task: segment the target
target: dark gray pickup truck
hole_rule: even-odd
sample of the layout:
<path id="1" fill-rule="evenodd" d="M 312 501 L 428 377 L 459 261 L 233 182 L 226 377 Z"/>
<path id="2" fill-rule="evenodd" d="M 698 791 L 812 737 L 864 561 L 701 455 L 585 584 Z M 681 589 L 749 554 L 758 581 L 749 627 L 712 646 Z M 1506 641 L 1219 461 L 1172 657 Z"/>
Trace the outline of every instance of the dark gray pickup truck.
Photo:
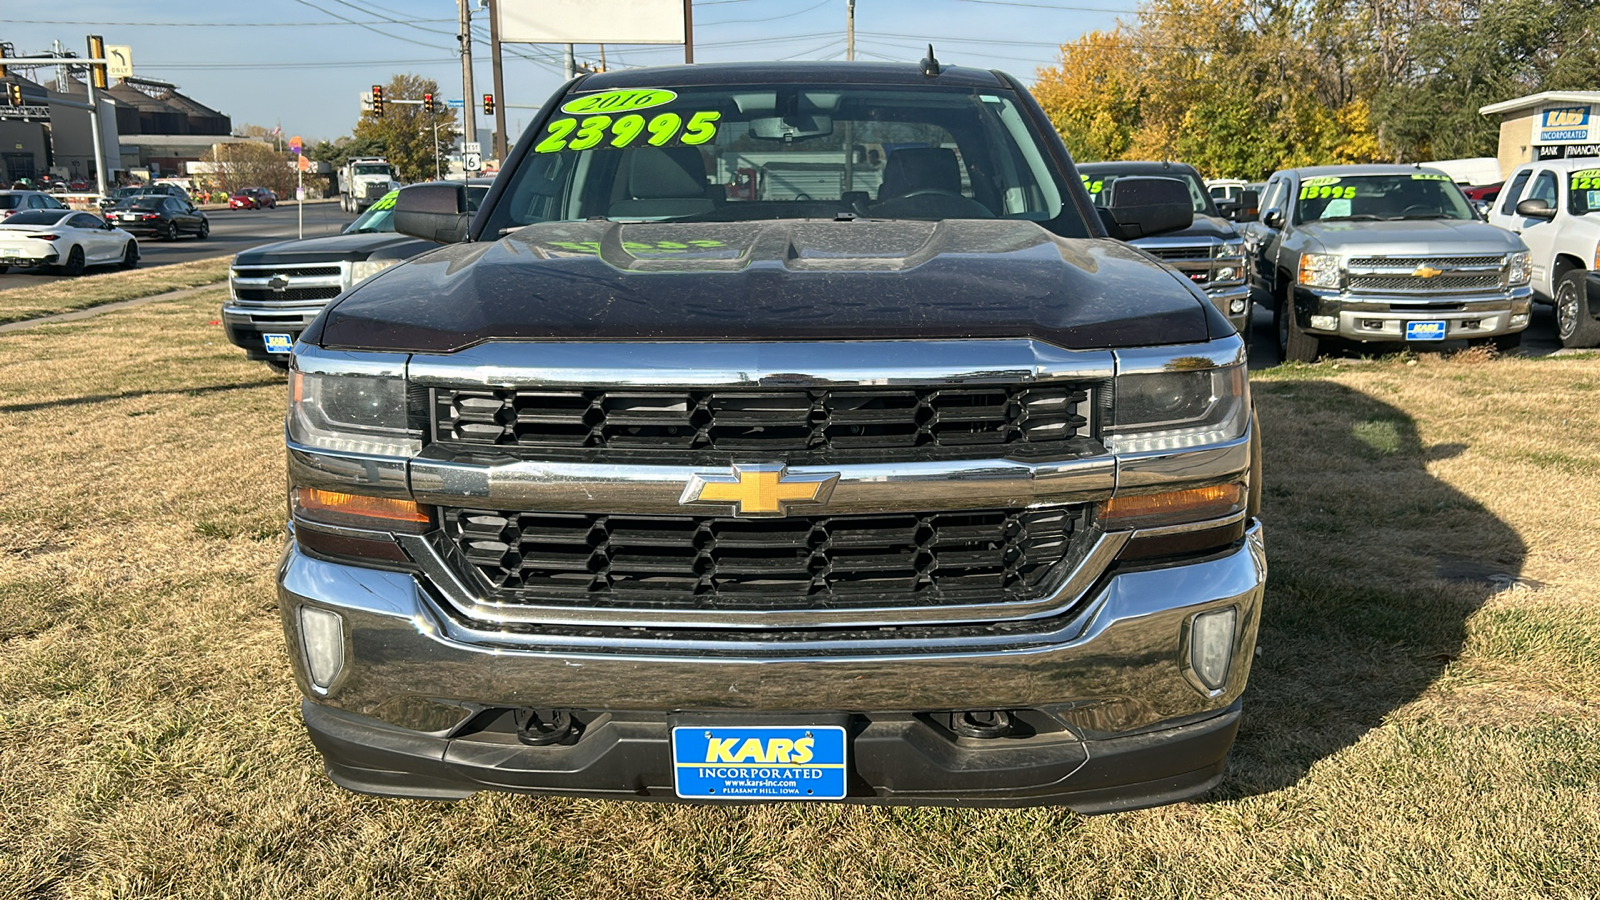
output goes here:
<path id="1" fill-rule="evenodd" d="M 1267 572 L 1259 522 L 1260 454 L 1240 336 L 1195 284 L 1116 239 L 1183 229 L 1193 220 L 1187 193 L 1172 179 L 1126 178 L 1097 210 L 1042 110 L 1010 76 L 921 64 L 777 64 L 643 68 L 572 80 L 538 114 L 474 217 L 458 185 L 403 188 L 394 208 L 397 229 L 449 244 L 373 275 L 330 304 L 294 345 L 287 430 L 292 537 L 278 572 L 280 604 L 309 732 L 336 783 L 365 793 L 447 799 L 493 790 L 703 802 L 798 801 L 986 805 L 1057 803 L 1093 813 L 1176 801 L 1217 784 L 1237 728 Z"/>

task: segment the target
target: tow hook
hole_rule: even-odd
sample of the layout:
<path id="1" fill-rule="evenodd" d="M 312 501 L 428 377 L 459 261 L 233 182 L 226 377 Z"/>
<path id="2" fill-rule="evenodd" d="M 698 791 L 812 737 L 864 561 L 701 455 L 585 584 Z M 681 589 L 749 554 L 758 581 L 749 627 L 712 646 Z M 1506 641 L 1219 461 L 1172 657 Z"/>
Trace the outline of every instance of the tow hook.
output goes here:
<path id="1" fill-rule="evenodd" d="M 1002 737 L 1012 732 L 1013 725 L 1012 718 L 1008 712 L 1001 710 L 973 711 L 969 710 L 953 715 L 952 720 L 953 729 L 957 734 L 967 737 L 989 739 Z"/>
<path id="2" fill-rule="evenodd" d="M 538 710 L 523 708 L 514 711 L 514 720 L 517 727 L 517 738 L 522 744 L 530 746 L 546 746 L 558 743 L 574 733 L 574 722 L 569 710 Z"/>

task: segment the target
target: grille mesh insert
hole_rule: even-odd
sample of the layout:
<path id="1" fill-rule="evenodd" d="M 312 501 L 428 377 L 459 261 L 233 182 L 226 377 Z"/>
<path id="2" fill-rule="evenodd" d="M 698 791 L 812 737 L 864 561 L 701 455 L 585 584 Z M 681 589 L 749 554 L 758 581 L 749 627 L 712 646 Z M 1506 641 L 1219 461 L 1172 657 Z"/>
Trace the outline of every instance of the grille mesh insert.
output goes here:
<path id="1" fill-rule="evenodd" d="M 701 516 L 642 516 L 449 509 L 443 515 L 447 547 L 457 564 L 495 601 L 592 607 L 785 610 L 1001 602 L 1031 599 L 1048 590 L 1050 569 L 1063 559 L 1085 512 L 1079 507 L 921 513 L 861 514 L 771 519 Z"/>
<path id="2" fill-rule="evenodd" d="M 1056 450 L 1085 431 L 1087 390 L 1079 385 L 1045 383 L 1020 385 L 844 389 L 439 389 L 433 393 L 432 440 L 459 445 L 513 446 L 543 450 L 626 450 L 680 454 L 701 451 L 741 451 L 830 454 L 835 461 L 876 451 L 926 451 L 936 456 L 994 452 L 1016 444 Z"/>

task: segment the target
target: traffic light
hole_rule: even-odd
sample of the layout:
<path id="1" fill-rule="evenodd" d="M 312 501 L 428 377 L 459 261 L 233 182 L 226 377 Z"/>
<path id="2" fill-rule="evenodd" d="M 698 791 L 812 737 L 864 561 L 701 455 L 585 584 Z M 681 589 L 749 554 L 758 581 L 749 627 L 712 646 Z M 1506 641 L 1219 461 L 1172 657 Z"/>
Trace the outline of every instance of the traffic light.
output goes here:
<path id="1" fill-rule="evenodd" d="M 0 42 L 0 78 L 4 78 L 8 77 L 8 68 L 3 64 L 3 59 L 10 55 L 14 46 L 9 42 Z"/>
<path id="2" fill-rule="evenodd" d="M 435 106 L 434 95 L 431 93 L 424 93 L 423 98 L 423 108 L 426 113 L 431 114 L 435 112 Z"/>
<path id="3" fill-rule="evenodd" d="M 11 107 L 20 107 L 24 105 L 21 83 L 16 82 L 12 82 L 8 84 L 8 96 Z"/>
<path id="4" fill-rule="evenodd" d="M 383 89 L 381 85 L 373 85 L 371 88 L 371 94 L 372 114 L 374 118 L 381 118 L 383 115 Z"/>
<path id="5" fill-rule="evenodd" d="M 108 88 L 108 77 L 106 63 L 91 63 L 90 68 L 90 74 L 91 82 L 95 89 L 103 90 Z M 105 47 L 103 37 L 98 35 L 90 35 L 88 39 L 88 51 L 91 59 L 105 59 Z"/>
<path id="6" fill-rule="evenodd" d="M 494 95 L 485 93 L 483 96 L 483 112 L 485 116 L 493 115 L 495 110 L 495 104 Z"/>

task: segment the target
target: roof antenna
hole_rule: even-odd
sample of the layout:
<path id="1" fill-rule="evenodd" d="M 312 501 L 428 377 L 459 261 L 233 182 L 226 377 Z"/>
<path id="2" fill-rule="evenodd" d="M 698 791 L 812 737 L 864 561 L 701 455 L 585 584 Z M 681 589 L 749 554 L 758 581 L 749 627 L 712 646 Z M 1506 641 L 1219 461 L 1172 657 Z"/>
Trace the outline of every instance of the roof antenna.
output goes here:
<path id="1" fill-rule="evenodd" d="M 938 76 L 941 72 L 941 67 L 939 62 L 934 55 L 934 50 L 930 42 L 928 46 L 927 56 L 921 60 L 919 64 L 922 74 L 927 77 L 933 77 Z"/>

